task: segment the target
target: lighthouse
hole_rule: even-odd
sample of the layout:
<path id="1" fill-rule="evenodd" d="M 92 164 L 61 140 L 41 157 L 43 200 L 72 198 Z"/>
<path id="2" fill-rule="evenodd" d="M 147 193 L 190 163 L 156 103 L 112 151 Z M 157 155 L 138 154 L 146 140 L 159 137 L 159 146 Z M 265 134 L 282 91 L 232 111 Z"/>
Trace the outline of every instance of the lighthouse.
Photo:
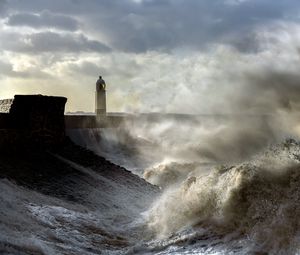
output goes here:
<path id="1" fill-rule="evenodd" d="M 95 103 L 95 112 L 97 117 L 105 117 L 106 115 L 106 84 L 104 80 L 103 81 L 102 76 L 99 76 L 99 78 L 96 83 Z"/>

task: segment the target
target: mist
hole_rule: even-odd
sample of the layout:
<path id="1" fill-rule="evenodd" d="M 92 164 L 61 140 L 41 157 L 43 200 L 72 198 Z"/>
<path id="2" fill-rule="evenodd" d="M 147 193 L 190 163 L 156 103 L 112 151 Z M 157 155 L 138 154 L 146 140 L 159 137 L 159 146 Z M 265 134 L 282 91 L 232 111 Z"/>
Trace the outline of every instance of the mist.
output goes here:
<path id="1" fill-rule="evenodd" d="M 123 97 L 122 102 L 118 102 L 121 111 L 132 112 L 139 116 L 133 121 L 128 121 L 120 128 L 116 134 L 110 134 L 104 139 L 108 144 L 111 139 L 116 148 L 119 144 L 126 147 L 139 157 L 141 162 L 147 158 L 152 158 L 145 163 L 147 176 L 155 176 L 152 168 L 168 162 L 218 164 L 233 164 L 249 159 L 269 146 L 290 138 L 298 139 L 300 134 L 299 118 L 300 75 L 297 68 L 300 64 L 299 53 L 297 46 L 297 27 L 290 24 L 288 30 L 284 23 L 275 27 L 266 27 L 257 31 L 256 40 L 258 50 L 254 52 L 241 52 L 231 46 L 217 45 L 208 52 L 195 54 L 189 57 L 182 51 L 173 55 L 150 52 L 143 56 L 135 55 L 131 62 L 136 64 L 132 69 L 128 67 L 127 74 L 132 75 L 133 70 L 138 70 L 137 77 L 131 77 L 129 88 L 125 83 L 119 93 L 119 88 L 110 88 L 108 83 L 108 111 L 110 111 L 110 103 L 113 97 L 110 93 L 113 91 Z M 124 54 L 119 57 L 127 63 L 129 55 Z M 92 146 L 97 148 L 97 141 L 91 141 Z M 148 116 L 140 113 L 144 112 L 154 114 Z M 123 73 L 120 68 L 117 77 Z M 110 63 L 108 56 L 105 63 Z M 184 170 L 183 177 L 188 174 Z M 165 113 L 177 113 L 172 115 Z M 131 95 L 128 100 L 127 95 Z"/>
<path id="2" fill-rule="evenodd" d="M 0 0 L 0 98 L 12 98 L 17 94 L 41 94 L 67 97 L 65 112 L 58 118 L 50 117 L 49 106 L 40 113 L 28 114 L 33 124 L 16 130 L 13 122 L 18 122 L 13 111 L 2 113 L 3 153 L 1 157 L 0 201 L 3 205 L 0 221 L 4 226 L 0 235 L 0 251 L 54 254 L 60 253 L 96 254 L 299 254 L 300 232 L 299 222 L 300 210 L 300 43 L 299 2 L 295 0 L 276 1 L 266 0 L 121 0 L 82 1 L 74 0 L 26 0 Z M 38 139 L 49 140 L 59 119 L 61 143 L 51 148 L 31 147 L 38 133 Z M 29 145 L 24 154 L 18 140 Z M 96 89 L 96 81 L 100 75 L 105 81 L 100 80 Z M 6 142 L 14 148 L 10 154 Z M 28 107 L 28 112 L 39 107 Z M 15 101 L 11 107 L 20 106 Z"/>
<path id="3" fill-rule="evenodd" d="M 150 85 L 139 80 L 140 84 L 136 92 L 143 101 L 131 106 L 142 111 L 149 103 L 152 114 L 141 114 L 136 111 L 135 115 L 122 126 L 115 130 L 91 130 L 81 134 L 84 138 L 85 146 L 136 173 L 151 183 L 160 187 L 162 194 L 145 213 L 145 221 L 149 229 L 160 240 L 170 240 L 179 233 L 184 233 L 191 228 L 197 229 L 199 235 L 204 228 L 218 235 L 229 235 L 228 239 L 246 234 L 255 243 L 262 243 L 259 249 L 276 251 L 296 248 L 296 224 L 291 212 L 299 212 L 297 203 L 299 176 L 299 143 L 292 139 L 299 139 L 300 132 L 299 124 L 300 118 L 299 109 L 300 75 L 298 74 L 299 56 L 297 47 L 285 47 L 290 44 L 291 36 L 288 41 L 278 41 L 268 48 L 268 37 L 261 41 L 261 51 L 253 53 L 241 53 L 230 47 L 219 47 L 207 58 L 196 56 L 197 64 L 193 65 L 185 59 L 177 62 L 182 72 L 174 72 L 173 81 L 163 86 L 159 86 L 154 82 Z M 183 65 L 191 66 L 198 71 L 190 72 Z M 155 75 L 160 85 L 165 76 Z M 156 72 L 149 72 L 153 66 L 149 65 L 148 76 Z M 170 69 L 176 67 L 166 60 Z"/>
<path id="4" fill-rule="evenodd" d="M 42 53 L 38 56 L 20 52 L 16 53 L 10 52 L 3 56 L 2 62 L 5 67 L 1 70 L 2 84 L 1 97 L 6 98 L 19 93 L 25 94 L 37 92 L 47 94 L 56 94 L 67 96 L 69 100 L 67 107 L 67 111 L 94 111 L 94 101 L 89 99 L 94 97 L 95 83 L 98 75 L 102 74 L 107 84 L 107 92 L 108 112 L 132 112 L 136 113 L 151 112 L 199 114 L 227 114 L 231 113 L 264 114 L 269 114 L 281 112 L 297 112 L 298 106 L 297 100 L 298 90 L 299 40 L 298 35 L 299 29 L 296 23 L 290 22 L 277 22 L 258 27 L 252 32 L 251 51 L 242 51 L 233 44 L 222 42 L 213 43 L 204 49 L 199 50 L 192 47 L 178 47 L 167 52 L 156 50 L 151 50 L 137 54 L 116 51 L 98 54 L 93 52 L 66 53 L 57 51 L 54 56 L 48 52 Z"/>

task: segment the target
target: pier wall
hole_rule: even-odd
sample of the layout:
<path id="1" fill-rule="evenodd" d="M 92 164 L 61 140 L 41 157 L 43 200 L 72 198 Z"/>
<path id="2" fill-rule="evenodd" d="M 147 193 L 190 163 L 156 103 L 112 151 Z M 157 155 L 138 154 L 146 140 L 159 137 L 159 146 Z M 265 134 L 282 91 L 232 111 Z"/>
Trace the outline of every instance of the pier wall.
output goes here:
<path id="1" fill-rule="evenodd" d="M 15 128 L 13 127 L 19 126 L 28 127 L 29 123 L 42 122 L 46 125 L 46 123 L 53 114 L 63 115 L 64 114 L 64 105 L 60 104 L 58 109 L 53 106 L 54 98 L 56 98 L 56 102 L 60 97 L 49 97 L 38 95 L 16 95 L 14 99 L 10 99 L 0 100 L 0 129 Z M 110 127 L 111 128 L 120 126 L 124 121 L 127 115 L 112 115 L 108 114 L 97 115 L 65 115 L 63 116 L 64 124 L 66 129 L 102 128 Z M 33 125 L 37 126 L 40 124 L 36 123 Z M 64 103 L 67 99 L 63 99 Z"/>
<path id="2" fill-rule="evenodd" d="M 66 129 L 74 129 L 95 128 L 113 128 L 118 127 L 125 121 L 126 117 L 124 116 L 112 116 L 108 115 L 104 116 L 88 115 L 65 115 L 65 123 Z"/>
<path id="3" fill-rule="evenodd" d="M 14 99 L 6 100 L 2 100 L 0 103 L 1 106 L 0 111 L 0 149 L 12 148 L 18 150 L 26 147 L 26 148 L 30 149 L 34 147 L 39 148 L 49 148 L 58 146 L 65 141 L 65 126 L 64 115 L 65 105 L 68 98 L 37 95 L 16 95 Z"/>

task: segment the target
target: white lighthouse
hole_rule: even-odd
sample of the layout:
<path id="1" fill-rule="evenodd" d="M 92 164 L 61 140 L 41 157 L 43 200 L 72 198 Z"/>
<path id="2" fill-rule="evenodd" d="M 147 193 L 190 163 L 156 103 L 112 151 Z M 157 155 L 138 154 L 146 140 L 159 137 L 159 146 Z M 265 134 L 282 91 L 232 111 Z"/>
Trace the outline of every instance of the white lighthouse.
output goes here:
<path id="1" fill-rule="evenodd" d="M 103 80 L 101 76 L 99 76 L 99 78 L 96 83 L 95 103 L 95 112 L 97 116 L 101 117 L 105 117 L 106 115 L 106 84 L 104 80 Z"/>

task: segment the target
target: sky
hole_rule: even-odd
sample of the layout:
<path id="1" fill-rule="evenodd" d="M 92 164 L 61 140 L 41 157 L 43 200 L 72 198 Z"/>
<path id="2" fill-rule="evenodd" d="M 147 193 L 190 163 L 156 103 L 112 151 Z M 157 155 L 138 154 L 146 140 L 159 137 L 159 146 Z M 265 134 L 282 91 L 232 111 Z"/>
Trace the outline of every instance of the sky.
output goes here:
<path id="1" fill-rule="evenodd" d="M 0 0 L 0 98 L 11 98 L 15 94 L 34 94 L 57 95 L 68 97 L 67 111 L 94 111 L 94 101 L 95 83 L 99 75 L 103 76 L 107 84 L 107 97 L 108 111 L 145 112 L 213 113 L 235 112 L 238 104 L 239 111 L 268 112 L 274 110 L 274 103 L 280 110 L 294 108 L 298 109 L 299 78 L 300 14 L 300 4 L 298 0 L 99 0 Z"/>

